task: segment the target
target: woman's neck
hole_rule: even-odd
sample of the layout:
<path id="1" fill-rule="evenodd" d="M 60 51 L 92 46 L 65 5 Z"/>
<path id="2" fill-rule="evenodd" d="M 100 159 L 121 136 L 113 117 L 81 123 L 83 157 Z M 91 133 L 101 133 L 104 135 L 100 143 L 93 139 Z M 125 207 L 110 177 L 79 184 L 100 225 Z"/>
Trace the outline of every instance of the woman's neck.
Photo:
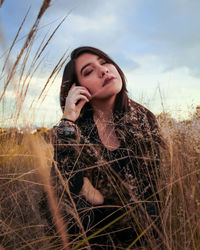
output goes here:
<path id="1" fill-rule="evenodd" d="M 99 101 L 95 100 L 97 101 L 90 103 L 92 104 L 93 112 L 94 119 L 97 121 L 98 120 L 104 122 L 112 122 L 113 120 L 114 101 L 115 100 L 103 100 Z"/>
<path id="2" fill-rule="evenodd" d="M 93 103 L 92 108 L 93 106 L 93 118 L 97 128 L 99 138 L 106 149 L 113 151 L 120 147 L 120 142 L 115 132 L 115 126 L 113 117 L 114 103 L 115 102 L 107 102 L 103 101 L 105 102 L 97 102 Z"/>

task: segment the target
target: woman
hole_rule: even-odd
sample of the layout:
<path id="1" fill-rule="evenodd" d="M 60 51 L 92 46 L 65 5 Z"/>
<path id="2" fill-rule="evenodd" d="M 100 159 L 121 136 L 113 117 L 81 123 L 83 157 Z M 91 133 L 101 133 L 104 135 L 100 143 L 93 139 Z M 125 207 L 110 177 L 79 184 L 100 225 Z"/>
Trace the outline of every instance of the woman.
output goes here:
<path id="1" fill-rule="evenodd" d="M 118 65 L 105 53 L 93 47 L 81 47 L 74 50 L 71 55 L 71 59 L 66 66 L 64 71 L 60 94 L 60 102 L 63 114 L 60 124 L 54 127 L 55 138 L 54 143 L 54 161 L 51 172 L 52 183 L 56 189 L 63 214 L 68 226 L 68 232 L 72 235 L 71 244 L 75 244 L 76 240 L 80 241 L 85 231 L 92 249 L 113 249 L 117 247 L 122 249 L 129 246 L 138 236 L 137 245 L 145 229 L 146 234 L 142 238 L 142 242 L 147 242 L 149 237 L 156 234 L 159 211 L 157 189 L 156 185 L 159 172 L 159 146 L 162 142 L 155 116 L 146 108 L 128 98 L 125 77 Z M 155 229 L 146 231 L 147 227 Z"/>

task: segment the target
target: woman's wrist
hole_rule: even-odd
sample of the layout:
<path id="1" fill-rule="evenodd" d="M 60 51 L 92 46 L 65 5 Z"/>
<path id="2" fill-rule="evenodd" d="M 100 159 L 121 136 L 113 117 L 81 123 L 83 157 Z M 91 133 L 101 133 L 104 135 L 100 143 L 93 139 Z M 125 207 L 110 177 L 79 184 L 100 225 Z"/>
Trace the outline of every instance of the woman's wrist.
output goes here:
<path id="1" fill-rule="evenodd" d="M 76 111 L 75 111 L 71 109 L 69 110 L 65 110 L 63 114 L 62 119 L 66 119 L 71 121 L 74 122 L 75 122 L 77 118 L 75 117 L 77 116 Z"/>
<path id="2" fill-rule="evenodd" d="M 62 117 L 61 120 L 64 121 L 68 121 L 73 123 L 76 122 L 68 118 Z"/>
<path id="3" fill-rule="evenodd" d="M 62 118 L 60 119 L 63 120 L 67 120 L 73 122 L 77 121 L 72 117 L 68 115 L 63 114 Z"/>

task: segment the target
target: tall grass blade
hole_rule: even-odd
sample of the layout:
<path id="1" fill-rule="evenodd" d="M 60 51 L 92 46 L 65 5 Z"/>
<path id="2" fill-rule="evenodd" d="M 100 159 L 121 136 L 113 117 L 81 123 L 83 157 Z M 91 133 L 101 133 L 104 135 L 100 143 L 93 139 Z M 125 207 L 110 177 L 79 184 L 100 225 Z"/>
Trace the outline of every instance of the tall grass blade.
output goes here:
<path id="1" fill-rule="evenodd" d="M 40 19 L 46 10 L 48 8 L 51 1 L 49 0 L 44 0 L 41 8 L 37 18 L 31 29 L 23 46 L 13 66 L 10 71 L 4 86 L 3 92 L 0 97 L 0 101 L 1 101 L 11 80 L 12 79 L 16 69 L 25 50 L 34 37 L 37 31 L 37 28 L 39 24 Z"/>
<path id="2" fill-rule="evenodd" d="M 9 49 L 8 54 L 5 60 L 5 62 L 3 66 L 2 71 L 3 72 L 5 68 L 6 65 L 7 67 L 9 57 L 12 50 L 18 37 L 23 26 L 30 10 L 30 6 L 20 26 L 14 39 Z"/>

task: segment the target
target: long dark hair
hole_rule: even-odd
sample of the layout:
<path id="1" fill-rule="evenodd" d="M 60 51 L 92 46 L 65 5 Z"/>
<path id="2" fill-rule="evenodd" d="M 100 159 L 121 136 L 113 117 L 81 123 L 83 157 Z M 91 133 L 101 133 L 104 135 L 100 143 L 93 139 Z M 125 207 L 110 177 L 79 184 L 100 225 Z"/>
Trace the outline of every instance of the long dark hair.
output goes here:
<path id="1" fill-rule="evenodd" d="M 72 51 L 71 55 L 71 59 L 67 64 L 65 67 L 63 75 L 62 82 L 60 90 L 60 103 L 62 111 L 64 112 L 65 103 L 66 97 L 73 83 L 79 84 L 77 77 L 75 66 L 76 60 L 81 54 L 86 53 L 94 54 L 98 56 L 108 62 L 114 65 L 118 71 L 121 77 L 122 81 L 122 88 L 120 92 L 118 94 L 115 101 L 114 109 L 114 113 L 123 113 L 127 111 L 128 111 L 128 98 L 126 84 L 126 80 L 124 74 L 118 65 L 106 54 L 102 51 L 96 48 L 87 46 L 83 46 L 85 47 L 79 47 Z M 81 112 L 82 116 L 84 115 L 85 111 L 93 110 L 92 109 L 90 103 L 86 103 L 82 109 Z"/>

